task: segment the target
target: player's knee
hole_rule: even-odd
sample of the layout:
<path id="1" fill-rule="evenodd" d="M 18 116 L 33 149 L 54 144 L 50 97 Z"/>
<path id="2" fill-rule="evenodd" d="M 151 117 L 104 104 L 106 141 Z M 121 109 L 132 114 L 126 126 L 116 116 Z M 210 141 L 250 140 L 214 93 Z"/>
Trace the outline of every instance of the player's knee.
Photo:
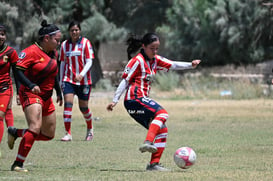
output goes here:
<path id="1" fill-rule="evenodd" d="M 82 113 L 86 113 L 88 111 L 88 107 L 79 107 L 79 108 Z"/>
<path id="2" fill-rule="evenodd" d="M 157 119 L 162 121 L 163 123 L 163 124 L 168 120 L 169 116 L 167 111 L 163 109 L 161 110 L 156 113 L 156 117 Z"/>
<path id="3" fill-rule="evenodd" d="M 69 102 L 65 102 L 64 105 L 64 107 L 68 108 L 72 108 L 73 107 L 73 103 Z"/>

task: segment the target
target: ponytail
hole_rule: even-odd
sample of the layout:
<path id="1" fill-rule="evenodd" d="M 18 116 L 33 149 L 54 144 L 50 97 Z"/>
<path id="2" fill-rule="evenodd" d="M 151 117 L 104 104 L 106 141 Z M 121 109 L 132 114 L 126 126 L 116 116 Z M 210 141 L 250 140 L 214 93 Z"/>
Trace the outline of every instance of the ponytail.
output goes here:
<path id="1" fill-rule="evenodd" d="M 131 54 L 136 52 L 141 48 L 142 44 L 145 46 L 146 46 L 154 42 L 155 41 L 159 40 L 159 37 L 154 33 L 148 33 L 144 35 L 142 39 L 140 36 L 139 36 L 132 34 L 129 37 L 126 42 L 126 44 L 128 45 L 127 52 L 128 58 L 130 61 L 131 57 L 132 59 Z"/>

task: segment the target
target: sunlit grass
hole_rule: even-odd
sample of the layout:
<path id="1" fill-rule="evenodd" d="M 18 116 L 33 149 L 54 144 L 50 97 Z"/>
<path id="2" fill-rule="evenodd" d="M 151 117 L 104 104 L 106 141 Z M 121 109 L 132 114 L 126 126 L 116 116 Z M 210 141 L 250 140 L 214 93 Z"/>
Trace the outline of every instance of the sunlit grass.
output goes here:
<path id="1" fill-rule="evenodd" d="M 141 154 L 138 150 L 138 146 L 143 142 L 147 132 L 128 115 L 123 107 L 122 101 L 116 106 L 114 112 L 107 112 L 105 107 L 111 100 L 112 93 L 108 95 L 97 93 L 93 93 L 90 104 L 94 117 L 99 117 L 99 121 L 94 121 L 95 135 L 93 142 L 83 141 L 86 131 L 85 123 L 75 101 L 74 106 L 72 127 L 73 141 L 66 143 L 59 141 L 64 133 L 64 129 L 62 117 L 62 108 L 56 106 L 57 110 L 57 128 L 54 140 L 47 142 L 35 142 L 24 166 L 30 170 L 27 174 L 11 172 L 10 167 L 16 156 L 20 138 L 16 142 L 14 150 L 9 150 L 6 143 L 7 137 L 5 132 L 1 146 L 2 157 L 0 161 L 0 180 L 134 180 L 201 180 L 244 180 L 272 180 L 273 170 L 273 144 L 272 140 L 273 134 L 273 101 L 261 99 L 251 100 L 182 100 L 155 99 L 169 112 L 170 117 L 167 123 L 169 134 L 166 149 L 161 160 L 162 164 L 171 169 L 171 172 L 163 173 L 146 172 L 145 168 L 150 158 L 150 154 Z M 197 162 L 193 167 L 187 170 L 181 170 L 173 163 L 173 153 L 180 146 L 190 146 L 197 152 Z M 15 123 L 16 127 L 27 127 L 21 108 L 14 104 Z"/>

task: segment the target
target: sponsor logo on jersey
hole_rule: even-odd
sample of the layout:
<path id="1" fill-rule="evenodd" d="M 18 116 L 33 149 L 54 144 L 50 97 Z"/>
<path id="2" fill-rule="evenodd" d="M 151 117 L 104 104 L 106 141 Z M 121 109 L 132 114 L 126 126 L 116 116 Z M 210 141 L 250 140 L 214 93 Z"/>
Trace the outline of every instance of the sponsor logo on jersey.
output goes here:
<path id="1" fill-rule="evenodd" d="M 45 59 L 42 57 L 40 60 L 40 62 L 43 62 Z"/>
<path id="2" fill-rule="evenodd" d="M 22 59 L 26 56 L 26 53 L 25 52 L 21 52 L 19 55 L 19 58 Z"/>
<path id="3" fill-rule="evenodd" d="M 1 104 L 0 107 L 4 107 L 4 104 Z"/>
<path id="4" fill-rule="evenodd" d="M 3 62 L 6 63 L 8 62 L 8 57 L 9 56 L 5 55 L 3 57 Z"/>
<path id="5" fill-rule="evenodd" d="M 76 56 L 80 56 L 81 54 L 81 52 L 79 51 L 69 51 L 71 52 L 66 52 L 66 56 L 69 57 Z"/>

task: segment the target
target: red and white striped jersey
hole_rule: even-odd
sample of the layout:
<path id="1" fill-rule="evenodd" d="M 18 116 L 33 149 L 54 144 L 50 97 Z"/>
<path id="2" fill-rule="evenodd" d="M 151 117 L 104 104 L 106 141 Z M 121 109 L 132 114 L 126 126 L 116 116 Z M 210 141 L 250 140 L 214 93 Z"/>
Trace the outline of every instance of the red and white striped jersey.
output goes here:
<path id="1" fill-rule="evenodd" d="M 91 75 L 91 69 L 86 73 L 81 82 L 75 82 L 74 79 L 77 75 L 81 73 L 81 72 L 84 68 L 87 59 L 94 59 L 94 54 L 91 43 L 87 38 L 83 37 L 82 37 L 76 42 L 78 43 L 72 43 L 71 40 L 66 40 L 62 43 L 60 53 L 60 61 L 64 61 L 65 63 L 64 69 L 62 73 L 62 76 L 60 76 L 64 78 L 60 81 L 68 82 L 77 85 L 90 85 L 92 84 Z"/>
<path id="2" fill-rule="evenodd" d="M 168 71 L 171 67 L 173 63 L 172 62 L 172 61 L 161 56 L 157 55 L 151 60 L 145 60 L 144 56 L 140 53 L 139 53 L 129 61 L 125 68 L 122 78 L 128 81 L 129 86 L 125 95 L 125 100 L 129 100 L 134 99 L 141 97 L 148 97 L 149 95 L 150 87 L 155 75 L 158 69 L 159 70 Z"/>

